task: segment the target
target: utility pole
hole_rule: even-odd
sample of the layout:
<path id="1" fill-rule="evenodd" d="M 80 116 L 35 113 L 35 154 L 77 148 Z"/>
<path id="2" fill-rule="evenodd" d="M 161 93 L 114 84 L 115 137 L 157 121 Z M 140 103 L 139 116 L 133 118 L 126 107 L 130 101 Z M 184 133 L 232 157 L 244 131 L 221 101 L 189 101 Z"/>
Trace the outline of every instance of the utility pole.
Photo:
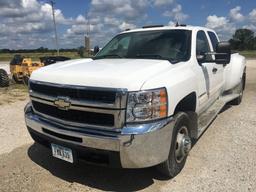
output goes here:
<path id="1" fill-rule="evenodd" d="M 90 51 L 90 22 L 88 13 L 86 11 L 85 16 L 86 22 L 85 20 L 86 28 L 85 43 L 85 49 L 86 57 L 90 57 L 91 56 Z"/>
<path id="2" fill-rule="evenodd" d="M 55 40 L 56 46 L 57 54 L 59 57 L 59 47 L 58 42 L 57 29 L 56 25 L 55 16 L 54 6 L 55 2 L 51 0 L 50 2 L 52 7 L 52 12 L 53 20 L 55 35 Z"/>
<path id="3" fill-rule="evenodd" d="M 90 20 L 88 12 L 86 15 L 87 23 L 87 35 L 89 38 L 90 32 Z"/>

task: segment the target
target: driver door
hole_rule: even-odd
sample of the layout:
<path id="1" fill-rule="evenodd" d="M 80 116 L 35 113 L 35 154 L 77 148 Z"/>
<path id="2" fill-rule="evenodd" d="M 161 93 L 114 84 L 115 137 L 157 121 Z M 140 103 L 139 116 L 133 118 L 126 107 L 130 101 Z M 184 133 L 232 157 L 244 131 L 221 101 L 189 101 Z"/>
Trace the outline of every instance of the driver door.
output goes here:
<path id="1" fill-rule="evenodd" d="M 206 34 L 203 30 L 201 30 L 197 32 L 196 43 L 196 55 L 198 59 L 198 63 L 201 68 L 204 78 L 205 81 L 200 83 L 199 87 L 201 91 L 199 101 L 199 106 L 200 104 L 202 109 L 203 108 L 207 107 L 215 100 L 214 95 L 214 91 L 217 87 L 216 81 L 215 78 L 216 78 L 215 73 L 215 67 L 216 63 L 210 62 L 199 61 L 199 58 L 207 53 L 211 51 L 208 40 Z M 210 55 L 206 55 L 206 60 L 212 60 L 212 56 Z"/>

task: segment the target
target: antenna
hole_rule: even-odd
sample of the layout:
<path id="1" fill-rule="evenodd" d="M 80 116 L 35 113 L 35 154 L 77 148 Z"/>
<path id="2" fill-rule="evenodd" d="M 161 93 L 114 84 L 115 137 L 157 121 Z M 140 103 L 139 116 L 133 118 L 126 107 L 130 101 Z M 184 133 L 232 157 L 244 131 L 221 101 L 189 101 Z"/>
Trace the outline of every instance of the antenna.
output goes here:
<path id="1" fill-rule="evenodd" d="M 188 25 L 184 24 L 180 24 L 177 22 L 175 26 L 176 27 L 186 27 Z"/>
<path id="2" fill-rule="evenodd" d="M 55 2 L 52 0 L 50 1 L 52 8 L 52 12 L 53 20 L 54 28 L 55 36 L 55 40 L 56 46 L 57 54 L 59 57 L 59 47 L 58 42 L 57 29 L 56 25 L 55 16 L 54 6 Z"/>

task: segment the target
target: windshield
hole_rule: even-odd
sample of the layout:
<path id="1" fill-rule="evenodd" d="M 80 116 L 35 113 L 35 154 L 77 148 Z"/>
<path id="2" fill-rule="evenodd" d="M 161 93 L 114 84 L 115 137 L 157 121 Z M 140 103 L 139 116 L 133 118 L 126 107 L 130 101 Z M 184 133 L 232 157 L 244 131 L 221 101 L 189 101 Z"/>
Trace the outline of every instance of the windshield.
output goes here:
<path id="1" fill-rule="evenodd" d="M 187 30 L 163 30 L 159 31 L 147 31 L 126 33 L 118 35 L 111 40 L 93 59 L 112 58 L 130 58 L 153 59 L 161 59 L 168 60 L 173 63 L 176 63 L 180 61 L 185 61 L 189 60 L 190 56 L 191 44 L 191 31 Z"/>

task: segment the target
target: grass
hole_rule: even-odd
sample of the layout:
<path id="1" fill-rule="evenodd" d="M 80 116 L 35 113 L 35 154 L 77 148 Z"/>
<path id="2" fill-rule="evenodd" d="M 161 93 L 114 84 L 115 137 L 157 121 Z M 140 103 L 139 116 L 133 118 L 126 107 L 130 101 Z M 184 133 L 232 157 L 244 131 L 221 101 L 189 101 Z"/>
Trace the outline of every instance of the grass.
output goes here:
<path id="1" fill-rule="evenodd" d="M 40 56 L 41 57 L 48 56 L 56 56 L 56 53 L 0 53 L 0 61 L 10 61 L 13 57 L 13 56 L 17 54 L 32 58 L 33 61 L 39 61 Z M 60 56 L 64 56 L 69 57 L 73 59 L 80 58 L 80 56 L 75 52 L 60 52 Z"/>
<path id="2" fill-rule="evenodd" d="M 247 50 L 243 51 L 238 51 L 239 53 L 247 58 L 256 58 L 256 50 Z"/>

